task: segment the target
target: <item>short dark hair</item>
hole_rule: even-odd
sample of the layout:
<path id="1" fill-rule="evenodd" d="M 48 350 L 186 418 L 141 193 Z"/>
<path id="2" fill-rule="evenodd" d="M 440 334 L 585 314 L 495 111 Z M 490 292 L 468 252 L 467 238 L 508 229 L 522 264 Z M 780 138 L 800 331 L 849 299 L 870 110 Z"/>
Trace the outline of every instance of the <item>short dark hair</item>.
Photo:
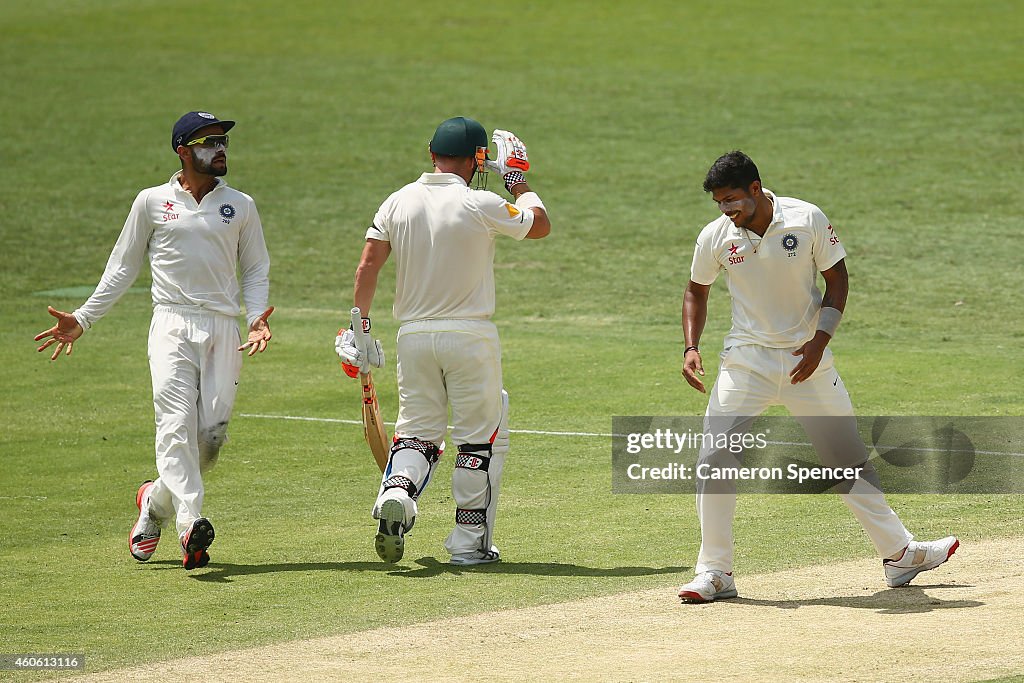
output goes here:
<path id="1" fill-rule="evenodd" d="M 711 192 L 717 189 L 726 187 L 747 189 L 755 180 L 760 181 L 758 169 L 752 160 L 741 151 L 735 150 L 719 157 L 710 168 L 703 183 L 704 192 Z"/>

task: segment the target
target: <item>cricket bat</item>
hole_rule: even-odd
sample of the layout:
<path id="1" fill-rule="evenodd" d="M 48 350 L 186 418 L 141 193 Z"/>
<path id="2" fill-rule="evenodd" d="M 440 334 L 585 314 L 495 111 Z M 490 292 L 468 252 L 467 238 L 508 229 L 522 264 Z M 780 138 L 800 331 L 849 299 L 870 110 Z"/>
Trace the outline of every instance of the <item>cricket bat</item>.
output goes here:
<path id="1" fill-rule="evenodd" d="M 359 374 L 362 393 L 362 419 L 364 430 L 364 437 L 379 468 L 383 472 L 387 466 L 390 448 L 390 444 L 384 424 L 381 418 L 380 407 L 370 372 Z M 357 306 L 351 309 L 351 319 L 356 345 L 363 354 L 367 354 L 367 348 L 372 341 L 368 332 L 363 330 L 361 311 Z"/>

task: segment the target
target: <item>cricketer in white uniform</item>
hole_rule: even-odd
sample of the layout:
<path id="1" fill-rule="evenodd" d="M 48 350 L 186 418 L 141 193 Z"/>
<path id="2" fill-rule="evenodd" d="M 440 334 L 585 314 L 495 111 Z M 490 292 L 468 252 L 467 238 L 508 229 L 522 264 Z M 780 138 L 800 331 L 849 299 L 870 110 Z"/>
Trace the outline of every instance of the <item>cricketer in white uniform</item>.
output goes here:
<path id="1" fill-rule="evenodd" d="M 139 562 L 149 560 L 156 548 L 164 521 L 175 520 L 186 570 L 204 566 L 210 561 L 207 549 L 215 537 L 212 523 L 201 515 L 204 495 L 202 473 L 214 464 L 224 441 L 235 398 L 242 361 L 240 350 L 263 351 L 271 337 L 268 323 L 269 259 L 260 219 L 253 198 L 228 186 L 220 177 L 227 173 L 227 132 L 235 122 L 220 120 L 206 112 L 190 112 L 179 119 L 172 131 L 172 145 L 183 166 L 166 184 L 142 190 L 137 196 L 93 295 L 71 314 L 49 309 L 59 323 L 36 338 L 51 337 L 39 350 L 57 343 L 52 359 L 71 352 L 74 341 L 106 314 L 135 281 L 147 257 L 152 275 L 153 314 L 148 343 L 156 426 L 155 450 L 158 479 L 144 483 L 135 494 L 140 514 L 129 535 L 129 551 Z M 244 346 L 239 336 L 240 293 L 245 302 L 249 335 Z"/>
<path id="2" fill-rule="evenodd" d="M 848 283 L 844 248 L 826 216 L 814 204 L 776 195 L 761 186 L 758 170 L 750 158 L 738 151 L 721 156 L 709 170 L 704 185 L 724 215 L 707 225 L 698 236 L 683 305 L 685 347 L 682 374 L 690 385 L 704 393 L 699 342 L 706 320 L 709 289 L 720 273 L 726 277 L 732 301 L 732 327 L 725 340 L 718 377 L 712 389 L 705 417 L 705 432 L 715 433 L 743 429 L 771 405 L 784 405 L 805 428 L 824 464 L 831 466 L 858 466 L 869 460 L 859 435 L 850 397 L 835 367 L 827 345 L 836 332 L 847 299 Z M 870 468 L 840 495 L 866 531 L 883 561 L 888 586 L 905 585 L 919 573 L 944 563 L 959 545 L 953 536 L 932 542 L 916 542 L 879 491 L 876 473 Z M 697 507 L 702 537 L 694 581 L 681 587 L 679 596 L 688 601 L 701 602 L 737 596 L 733 576 L 733 520 L 736 502 L 735 484 L 698 482 Z M 723 463 L 727 451 L 708 448 L 701 451 L 698 462 Z M 822 295 L 815 282 L 820 271 L 826 286 Z"/>
<path id="3" fill-rule="evenodd" d="M 535 239 L 547 236 L 551 228 L 544 206 L 522 176 L 528 166 L 525 146 L 511 133 L 495 130 L 493 138 L 498 148 L 497 161 L 486 160 L 488 141 L 483 127 L 472 119 L 458 117 L 441 122 L 429 144 L 434 170 L 389 196 L 375 215 L 355 278 L 355 303 L 364 313 L 370 310 L 379 271 L 391 253 L 395 256 L 397 283 L 393 314 L 401 323 L 397 338 L 399 409 L 393 444 L 372 514 L 378 522 L 374 548 L 384 561 L 397 562 L 404 554 L 404 535 L 415 523 L 418 502 L 443 450 L 450 404 L 452 425 L 451 436 L 458 449 L 452 480 L 456 526 L 444 543 L 453 564 L 469 565 L 498 561 L 500 552 L 492 543 L 503 464 L 508 451 L 508 394 L 503 390 L 499 337 L 491 318 L 495 305 L 493 262 L 496 238 Z M 372 343 L 364 359 L 354 347 L 352 330 L 345 330 L 335 342 L 342 361 L 366 369 L 384 364 L 378 343 Z M 475 174 L 483 175 L 489 167 L 499 172 L 516 203 L 510 203 L 493 193 L 468 187 Z"/>

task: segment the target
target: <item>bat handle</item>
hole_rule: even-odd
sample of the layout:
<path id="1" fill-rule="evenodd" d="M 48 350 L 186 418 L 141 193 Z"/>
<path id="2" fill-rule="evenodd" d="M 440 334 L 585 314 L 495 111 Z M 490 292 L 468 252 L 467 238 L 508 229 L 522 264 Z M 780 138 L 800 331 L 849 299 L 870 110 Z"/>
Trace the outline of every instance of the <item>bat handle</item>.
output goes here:
<path id="1" fill-rule="evenodd" d="M 361 311 L 359 307 L 353 307 L 350 312 L 355 345 L 364 356 L 367 352 L 369 342 L 369 334 L 363 331 Z"/>

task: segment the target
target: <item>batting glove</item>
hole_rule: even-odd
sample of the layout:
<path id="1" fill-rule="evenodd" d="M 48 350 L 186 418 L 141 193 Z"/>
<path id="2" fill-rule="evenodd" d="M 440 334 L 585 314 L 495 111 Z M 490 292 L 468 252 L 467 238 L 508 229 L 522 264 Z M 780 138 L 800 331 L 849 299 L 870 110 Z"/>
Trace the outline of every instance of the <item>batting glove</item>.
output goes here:
<path id="1" fill-rule="evenodd" d="M 496 160 L 487 162 L 489 168 L 500 175 L 503 179 L 509 173 L 514 171 L 527 172 L 530 167 L 525 144 L 511 132 L 502 130 L 495 130 L 492 135 L 492 140 L 496 148 Z"/>
<path id="2" fill-rule="evenodd" d="M 369 342 L 365 355 L 356 342 L 356 336 L 352 329 L 345 329 L 340 331 L 335 340 L 335 349 L 341 360 L 346 374 L 351 377 L 355 377 L 360 373 L 366 374 L 371 371 L 371 367 L 382 368 L 385 364 L 385 357 L 379 340 L 367 337 Z"/>
<path id="3" fill-rule="evenodd" d="M 360 371 L 360 367 L 362 362 L 362 354 L 355 345 L 355 337 L 354 332 L 350 329 L 345 329 L 339 331 L 335 341 L 335 349 L 341 360 L 342 366 L 346 375 L 353 378 L 357 377 Z"/>
<path id="4" fill-rule="evenodd" d="M 385 364 L 385 358 L 380 341 L 376 339 L 369 339 L 370 343 L 367 350 L 368 361 L 370 365 L 376 368 L 383 368 Z"/>

